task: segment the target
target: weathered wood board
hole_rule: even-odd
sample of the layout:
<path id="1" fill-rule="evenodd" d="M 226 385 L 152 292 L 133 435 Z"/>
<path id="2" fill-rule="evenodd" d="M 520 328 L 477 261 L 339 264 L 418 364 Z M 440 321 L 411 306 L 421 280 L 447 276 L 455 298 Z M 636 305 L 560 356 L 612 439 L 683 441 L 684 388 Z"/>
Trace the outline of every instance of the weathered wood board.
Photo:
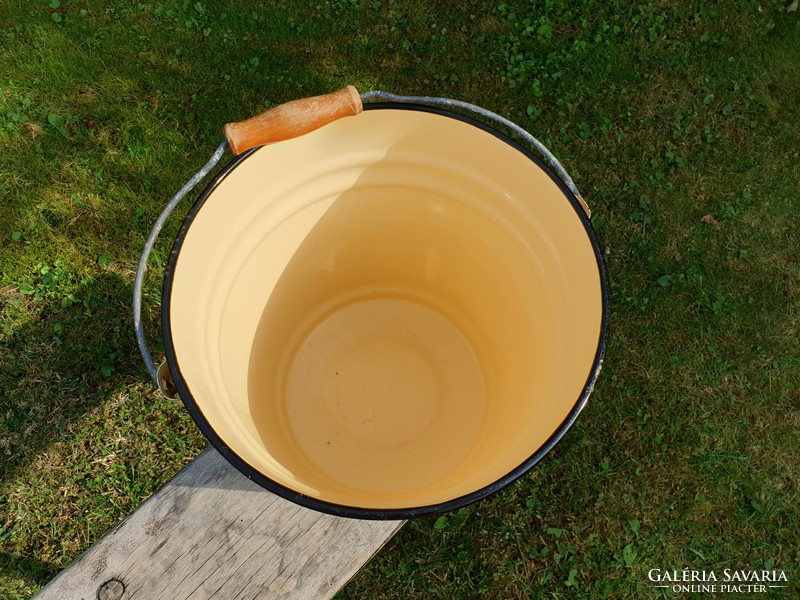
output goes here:
<path id="1" fill-rule="evenodd" d="M 48 584 L 35 598 L 39 600 L 95 600 L 102 584 L 115 578 L 126 587 L 120 600 L 245 599 L 326 599 L 331 597 L 402 527 L 403 521 L 362 521 L 324 515 L 292 504 L 257 486 L 232 467 L 215 450 L 208 448 L 127 518 Z"/>

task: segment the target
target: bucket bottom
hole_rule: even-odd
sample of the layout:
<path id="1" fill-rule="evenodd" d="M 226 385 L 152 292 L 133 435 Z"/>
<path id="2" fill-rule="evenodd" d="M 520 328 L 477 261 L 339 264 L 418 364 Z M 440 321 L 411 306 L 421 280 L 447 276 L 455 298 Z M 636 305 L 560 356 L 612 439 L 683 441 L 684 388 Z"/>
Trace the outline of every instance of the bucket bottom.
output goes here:
<path id="1" fill-rule="evenodd" d="M 288 354 L 282 395 L 292 441 L 306 458 L 306 467 L 318 473 L 298 473 L 299 463 L 293 466 L 295 478 L 318 481 L 320 475 L 351 491 L 363 490 L 372 500 L 376 494 L 395 496 L 432 485 L 451 475 L 468 456 L 484 423 L 486 393 L 481 365 L 471 344 L 454 324 L 437 311 L 419 302 L 394 298 L 367 298 L 344 305 L 322 317 Z"/>

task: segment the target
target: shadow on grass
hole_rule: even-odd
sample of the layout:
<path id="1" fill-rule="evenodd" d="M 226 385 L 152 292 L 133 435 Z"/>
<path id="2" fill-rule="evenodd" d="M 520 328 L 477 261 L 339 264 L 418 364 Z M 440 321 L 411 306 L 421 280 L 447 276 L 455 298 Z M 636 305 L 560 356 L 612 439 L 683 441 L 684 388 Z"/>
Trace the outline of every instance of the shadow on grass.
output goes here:
<path id="1" fill-rule="evenodd" d="M 28 557 L 13 553 L 0 552 L 0 577 L 7 580 L 10 579 L 22 578 L 26 580 L 47 581 L 53 578 L 60 571 L 61 567 L 55 564 L 41 561 Z"/>
<path id="2" fill-rule="evenodd" d="M 41 277 L 30 294 L 4 298 L 4 318 L 13 319 L 17 314 L 29 316 L 28 322 L 16 327 L 0 348 L 0 386 L 3 390 L 0 406 L 4 418 L 0 430 L 5 456 L 0 466 L 0 480 L 7 481 L 49 444 L 69 438 L 70 423 L 105 400 L 110 391 L 142 377 L 130 316 L 131 286 L 122 276 L 109 271 L 74 288 L 66 281 L 60 283 L 57 297 L 46 297 L 50 292 Z"/>

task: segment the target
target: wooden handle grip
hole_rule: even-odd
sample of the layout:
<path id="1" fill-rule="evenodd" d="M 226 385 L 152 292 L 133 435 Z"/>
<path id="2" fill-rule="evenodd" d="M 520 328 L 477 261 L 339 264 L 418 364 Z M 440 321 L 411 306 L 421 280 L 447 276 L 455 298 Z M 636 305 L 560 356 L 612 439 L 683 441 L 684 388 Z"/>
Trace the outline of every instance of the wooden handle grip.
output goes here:
<path id="1" fill-rule="evenodd" d="M 263 113 L 244 121 L 226 124 L 223 129 L 223 133 L 233 154 L 238 155 L 253 147 L 294 138 L 310 132 L 340 118 L 359 114 L 363 109 L 359 92 L 352 86 L 347 86 L 337 91 L 326 95 L 295 100 L 269 109 Z"/>

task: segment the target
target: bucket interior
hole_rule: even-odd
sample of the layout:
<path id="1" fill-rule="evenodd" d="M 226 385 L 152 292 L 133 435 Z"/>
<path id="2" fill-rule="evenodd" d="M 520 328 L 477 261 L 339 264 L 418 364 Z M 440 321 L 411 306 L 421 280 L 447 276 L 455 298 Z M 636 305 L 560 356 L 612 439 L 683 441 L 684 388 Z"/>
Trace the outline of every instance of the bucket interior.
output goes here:
<path id="1" fill-rule="evenodd" d="M 435 113 L 399 108 L 383 108 L 335 122 L 311 134 L 256 150 L 237 163 L 190 217 L 174 268 L 169 292 L 168 345 L 172 346 L 177 370 L 210 435 L 263 476 L 291 491 L 327 503 L 366 509 L 405 509 L 434 505 L 467 496 L 506 477 L 549 441 L 575 407 L 594 368 L 601 334 L 602 294 L 597 257 L 587 229 L 565 193 L 537 163 L 500 137 L 471 123 Z"/>

